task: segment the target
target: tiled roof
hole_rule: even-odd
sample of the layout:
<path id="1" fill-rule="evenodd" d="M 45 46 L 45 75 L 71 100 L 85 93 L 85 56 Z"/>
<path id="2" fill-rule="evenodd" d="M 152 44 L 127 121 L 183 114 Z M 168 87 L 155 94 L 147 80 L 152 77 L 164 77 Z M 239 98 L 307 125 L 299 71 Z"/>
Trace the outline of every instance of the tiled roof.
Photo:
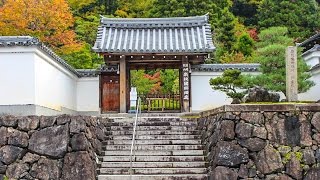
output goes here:
<path id="1" fill-rule="evenodd" d="M 320 45 L 319 44 L 315 44 L 312 48 L 304 52 L 302 55 L 303 56 L 313 52 L 320 51 Z"/>
<path id="2" fill-rule="evenodd" d="M 314 41 L 315 41 L 320 39 L 320 33 L 318 33 L 314 35 L 307 39 L 298 45 L 301 47 L 304 47 L 308 45 Z"/>
<path id="3" fill-rule="evenodd" d="M 256 64 L 252 63 L 253 64 L 207 64 L 195 65 L 191 66 L 192 70 L 193 71 L 200 72 L 204 71 L 205 72 L 220 72 L 229 69 L 237 69 L 241 71 L 248 72 L 258 72 L 260 64 Z"/>
<path id="4" fill-rule="evenodd" d="M 101 23 L 98 29 L 97 38 L 93 50 L 97 52 L 118 53 L 126 54 L 131 53 L 161 53 L 165 54 L 176 53 L 207 53 L 212 52 L 215 48 L 213 44 L 210 25 L 208 22 L 208 15 L 203 16 L 187 17 L 163 18 L 109 18 L 101 17 Z"/>
<path id="5" fill-rule="evenodd" d="M 0 36 L 0 46 L 27 46 L 36 45 L 40 44 L 39 40 L 36 38 L 28 36 Z"/>
<path id="6" fill-rule="evenodd" d="M 95 69 L 76 69 L 76 70 L 80 75 L 82 77 L 98 77 L 99 73 L 99 70 Z"/>
<path id="7" fill-rule="evenodd" d="M 61 58 L 49 48 L 42 43 L 36 38 L 29 36 L 0 36 L 0 49 L 1 47 L 10 46 L 37 46 L 47 54 L 51 57 L 57 62 L 63 66 L 76 75 L 76 76 L 81 77 L 81 75 L 72 67 Z"/>
<path id="8" fill-rule="evenodd" d="M 320 64 L 317 64 L 311 68 L 310 71 L 314 71 L 315 70 L 320 69 Z"/>

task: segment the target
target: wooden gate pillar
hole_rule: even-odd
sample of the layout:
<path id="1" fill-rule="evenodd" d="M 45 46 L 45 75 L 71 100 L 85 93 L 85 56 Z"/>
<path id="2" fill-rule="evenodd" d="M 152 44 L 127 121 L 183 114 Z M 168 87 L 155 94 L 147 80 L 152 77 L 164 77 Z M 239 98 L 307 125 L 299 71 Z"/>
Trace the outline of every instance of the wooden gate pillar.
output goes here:
<path id="1" fill-rule="evenodd" d="M 190 70 L 188 58 L 187 56 L 183 56 L 182 59 L 182 70 L 181 72 L 182 76 L 181 80 L 182 88 L 181 92 L 182 96 L 182 112 L 190 112 L 190 79 L 189 70 Z"/>
<path id="2" fill-rule="evenodd" d="M 126 97 L 127 93 L 126 92 L 127 90 L 126 83 L 127 85 L 126 80 L 127 76 L 126 75 L 127 72 L 126 67 L 125 55 L 121 55 L 123 56 L 120 56 L 120 113 L 126 113 Z"/>

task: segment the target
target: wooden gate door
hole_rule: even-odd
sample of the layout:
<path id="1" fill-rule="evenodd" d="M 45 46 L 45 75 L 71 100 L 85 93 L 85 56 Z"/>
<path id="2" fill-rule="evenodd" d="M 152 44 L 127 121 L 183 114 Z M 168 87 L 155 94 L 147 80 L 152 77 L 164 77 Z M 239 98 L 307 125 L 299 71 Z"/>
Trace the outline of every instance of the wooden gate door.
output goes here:
<path id="1" fill-rule="evenodd" d="M 102 98 L 101 96 L 102 104 L 101 102 L 102 108 L 102 112 L 119 112 L 120 110 L 120 91 L 119 76 L 102 76 Z"/>

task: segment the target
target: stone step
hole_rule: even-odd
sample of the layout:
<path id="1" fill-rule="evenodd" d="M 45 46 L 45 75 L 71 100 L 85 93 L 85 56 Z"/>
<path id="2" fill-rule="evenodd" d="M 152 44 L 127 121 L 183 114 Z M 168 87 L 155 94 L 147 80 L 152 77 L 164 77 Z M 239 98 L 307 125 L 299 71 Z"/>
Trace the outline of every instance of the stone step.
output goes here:
<path id="1" fill-rule="evenodd" d="M 180 131 L 190 131 L 197 130 L 197 126 L 137 126 L 136 129 L 138 131 L 144 131 L 159 130 L 163 130 Z M 133 126 L 110 126 L 112 127 L 107 127 L 107 130 L 114 131 L 133 131 Z"/>
<path id="2" fill-rule="evenodd" d="M 204 156 L 181 156 L 142 156 L 136 155 L 132 160 L 136 162 L 155 162 L 153 163 L 162 162 L 189 162 L 200 161 L 204 161 Z M 99 158 L 101 162 L 130 162 L 130 156 L 104 156 L 100 158 Z"/>
<path id="3" fill-rule="evenodd" d="M 136 138 L 136 140 L 177 140 L 182 139 L 180 140 L 196 139 L 200 139 L 200 135 L 137 135 Z M 116 136 L 109 136 L 108 139 L 111 140 L 130 140 L 132 139 L 132 135 L 118 135 Z"/>
<path id="4" fill-rule="evenodd" d="M 186 114 L 187 113 L 171 112 L 160 112 L 162 113 L 156 112 L 151 112 L 145 113 L 143 112 L 139 114 L 139 116 L 144 118 L 153 117 L 158 118 L 163 117 L 161 118 L 166 117 L 177 118 L 181 116 Z M 136 116 L 136 114 L 134 113 L 110 113 L 106 114 L 101 114 L 101 117 L 108 117 L 109 119 L 116 118 L 132 118 Z"/>
<path id="5" fill-rule="evenodd" d="M 197 119 L 190 119 L 177 117 L 167 116 L 162 117 L 158 116 L 159 117 L 138 117 L 137 123 L 138 122 L 197 122 Z M 135 116 L 133 117 L 124 117 L 110 118 L 109 117 L 108 122 L 134 122 L 135 120 Z"/>
<path id="6" fill-rule="evenodd" d="M 153 175 L 131 175 L 133 176 L 127 175 L 100 175 L 98 176 L 98 180 L 206 180 L 208 179 L 207 174 L 167 174 L 155 174 Z"/>
<path id="7" fill-rule="evenodd" d="M 146 145 L 152 145 L 150 144 L 159 145 L 184 145 L 197 144 L 195 145 L 201 144 L 201 140 L 136 140 L 135 143 L 135 145 L 145 144 Z M 110 140 L 102 143 L 104 144 L 102 145 L 131 145 L 132 141 L 133 140 Z"/>
<path id="8" fill-rule="evenodd" d="M 167 121 L 163 122 L 151 121 L 142 121 L 144 122 L 139 121 L 138 123 L 137 121 L 137 126 L 197 126 L 197 122 L 195 121 Z M 134 122 L 111 122 L 106 124 L 109 126 L 131 126 L 131 128 L 134 124 Z"/>
<path id="9" fill-rule="evenodd" d="M 187 131 L 177 131 L 159 130 L 155 130 L 151 131 L 136 131 L 136 135 L 199 135 L 200 133 L 201 132 L 197 130 Z M 133 131 L 132 130 L 130 131 L 109 131 L 105 134 L 108 135 L 132 135 Z"/>
<path id="10" fill-rule="evenodd" d="M 132 167 L 139 168 L 191 168 L 204 168 L 205 166 L 205 162 L 203 161 L 199 161 L 201 162 L 155 162 L 132 162 Z M 130 162 L 104 162 L 100 164 L 101 169 L 102 168 L 130 168 Z"/>
<path id="11" fill-rule="evenodd" d="M 202 150 L 203 148 L 203 146 L 201 145 L 143 145 L 139 144 L 141 145 L 135 145 L 134 149 L 137 150 Z M 106 145 L 108 146 L 103 146 L 103 149 L 106 150 L 129 150 L 131 149 L 131 145 Z"/>
<path id="12" fill-rule="evenodd" d="M 147 151 L 141 150 L 143 151 L 134 151 L 135 155 L 156 156 L 186 156 L 188 155 L 193 156 L 200 155 L 200 156 L 204 154 L 204 151 L 202 150 L 169 150 L 151 151 Z M 103 154 L 101 155 L 108 156 L 128 156 L 130 155 L 130 151 L 104 151 L 102 152 Z"/>
<path id="13" fill-rule="evenodd" d="M 207 172 L 206 168 L 132 168 L 133 172 L 133 174 L 202 174 Z M 129 172 L 129 168 L 100 168 L 99 170 L 99 174 L 130 174 Z"/>
<path id="14" fill-rule="evenodd" d="M 108 140 L 103 143 L 103 154 L 99 158 L 100 164 L 98 164 L 98 180 L 111 180 L 115 179 L 122 180 L 130 179 L 143 180 L 162 180 L 207 179 L 207 172 L 204 154 L 203 145 L 201 145 L 200 132 L 197 128 L 197 122 L 193 119 L 182 119 L 178 117 L 144 117 L 139 119 L 136 133 L 135 150 L 132 159 L 133 175 L 131 179 L 129 175 L 130 159 L 130 151 L 132 140 L 134 118 L 127 117 L 123 118 L 116 118 L 108 120 L 108 132 L 106 133 Z"/>

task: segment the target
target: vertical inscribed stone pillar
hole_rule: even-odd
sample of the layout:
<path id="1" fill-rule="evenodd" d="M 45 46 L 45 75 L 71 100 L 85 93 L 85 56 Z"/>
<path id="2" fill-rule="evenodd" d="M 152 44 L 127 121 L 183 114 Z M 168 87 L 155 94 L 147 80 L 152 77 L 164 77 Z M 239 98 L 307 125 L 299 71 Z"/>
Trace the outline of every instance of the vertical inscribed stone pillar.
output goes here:
<path id="1" fill-rule="evenodd" d="M 286 95 L 288 102 L 297 101 L 298 99 L 298 91 L 297 72 L 297 47 L 295 46 L 288 46 L 286 50 Z"/>
<path id="2" fill-rule="evenodd" d="M 189 66 L 188 57 L 187 56 L 183 56 L 182 61 L 182 83 L 182 89 L 181 93 L 182 97 L 182 112 L 190 112 L 190 79 L 189 72 L 190 68 Z"/>
<path id="3" fill-rule="evenodd" d="M 120 113 L 126 113 L 126 89 L 127 91 L 126 84 L 126 75 L 127 71 L 126 70 L 126 66 L 125 55 L 121 55 L 123 56 L 120 56 Z"/>

